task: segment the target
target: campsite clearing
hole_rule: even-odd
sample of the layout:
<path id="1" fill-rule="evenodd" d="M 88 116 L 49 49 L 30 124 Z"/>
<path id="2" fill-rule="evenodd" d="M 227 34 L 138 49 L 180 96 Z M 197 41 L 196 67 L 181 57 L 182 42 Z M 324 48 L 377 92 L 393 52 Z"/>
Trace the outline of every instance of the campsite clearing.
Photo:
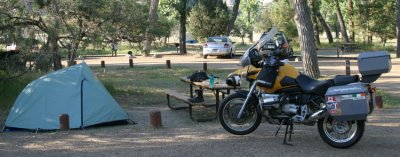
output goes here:
<path id="1" fill-rule="evenodd" d="M 217 121 L 199 123 L 191 121 L 186 110 L 170 110 L 167 106 L 162 90 L 171 87 L 184 86 L 176 77 L 185 75 L 202 68 L 203 59 L 190 56 L 165 56 L 161 58 L 144 58 L 142 63 L 139 56 L 134 60 L 135 65 L 134 69 L 129 69 L 126 57 L 118 57 L 90 58 L 86 60 L 99 78 L 106 81 L 105 85 L 110 84 L 116 85 L 117 100 L 128 114 L 131 119 L 139 124 L 107 127 L 90 128 L 83 130 L 79 130 L 38 133 L 38 134 L 27 132 L 0 133 L 0 156 L 38 156 L 136 156 L 239 156 L 337 156 L 398 156 L 400 137 L 398 133 L 400 126 L 400 109 L 386 109 L 376 110 L 368 119 L 364 136 L 359 143 L 350 149 L 340 150 L 331 147 L 323 142 L 319 136 L 316 127 L 295 126 L 293 138 L 294 147 L 285 146 L 281 144 L 283 136 L 281 132 L 276 138 L 273 134 L 278 127 L 264 123 L 252 134 L 245 136 L 235 136 L 225 131 Z M 222 77 L 237 67 L 238 59 L 220 59 L 212 58 L 207 60 L 210 70 Z M 345 73 L 343 61 L 322 60 L 320 66 L 324 75 Z M 398 90 L 398 75 L 389 73 L 384 75 L 378 84 L 378 86 L 390 88 Z M 149 111 L 161 110 L 163 129 L 152 129 L 149 123 Z M 153 89 L 145 88 L 151 81 L 162 80 L 155 83 L 158 87 Z M 167 58 L 172 60 L 172 69 L 166 69 L 164 65 Z M 107 68 L 100 68 L 100 60 L 106 60 Z M 355 64 L 352 64 L 352 73 L 356 73 Z M 293 62 L 299 68 L 302 62 Z M 392 70 L 396 71 L 398 65 L 396 62 Z M 146 68 L 155 69 L 146 72 Z M 146 78 L 143 73 L 149 74 Z M 144 83 L 137 80 L 146 80 Z M 117 62 L 118 59 L 125 62 Z"/>

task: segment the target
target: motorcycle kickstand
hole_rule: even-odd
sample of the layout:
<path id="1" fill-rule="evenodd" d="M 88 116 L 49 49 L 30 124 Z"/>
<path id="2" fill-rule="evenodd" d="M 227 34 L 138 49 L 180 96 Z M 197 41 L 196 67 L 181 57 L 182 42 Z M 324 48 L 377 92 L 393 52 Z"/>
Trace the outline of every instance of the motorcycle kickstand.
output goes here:
<path id="1" fill-rule="evenodd" d="M 292 141 L 291 137 L 293 136 L 291 136 L 293 133 L 293 124 L 290 124 L 290 129 L 289 136 L 289 140 L 287 141 Z"/>
<path id="2" fill-rule="evenodd" d="M 293 146 L 293 144 L 287 142 L 287 137 L 288 131 L 289 133 L 289 141 L 291 141 L 291 136 L 293 128 L 293 124 L 292 123 L 290 124 L 286 124 L 286 128 L 285 133 L 283 144 L 286 145 Z M 290 126 L 290 130 L 289 132 L 288 130 Z"/>
<path id="3" fill-rule="evenodd" d="M 283 123 L 283 121 L 281 121 L 277 130 L 275 134 L 276 137 L 277 135 L 278 134 Z"/>

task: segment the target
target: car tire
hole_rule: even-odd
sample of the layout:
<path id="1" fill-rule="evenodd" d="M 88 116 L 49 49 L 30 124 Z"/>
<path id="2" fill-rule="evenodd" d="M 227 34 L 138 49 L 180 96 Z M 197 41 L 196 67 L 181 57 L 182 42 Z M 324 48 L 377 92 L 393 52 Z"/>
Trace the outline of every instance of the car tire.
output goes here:
<path id="1" fill-rule="evenodd" d="M 235 54 L 233 52 L 231 48 L 229 55 L 228 53 L 228 58 L 234 58 Z"/>
<path id="2" fill-rule="evenodd" d="M 206 59 L 207 59 L 208 56 L 207 55 L 203 55 L 203 58 Z"/>

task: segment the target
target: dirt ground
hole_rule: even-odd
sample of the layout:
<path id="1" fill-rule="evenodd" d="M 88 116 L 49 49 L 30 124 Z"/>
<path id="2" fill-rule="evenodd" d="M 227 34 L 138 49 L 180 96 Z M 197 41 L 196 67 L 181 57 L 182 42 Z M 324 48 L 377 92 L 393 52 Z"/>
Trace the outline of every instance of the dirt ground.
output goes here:
<path id="1" fill-rule="evenodd" d="M 104 127 L 93 129 L 51 132 L 38 134 L 22 132 L 0 133 L 0 153 L 2 157 L 31 156 L 43 157 L 50 156 L 97 156 L 119 156 L 123 157 L 130 156 L 161 156 L 165 157 L 188 156 L 220 156 L 235 157 L 287 156 L 314 157 L 327 156 L 350 156 L 354 157 L 361 156 L 399 156 L 400 130 L 400 109 L 382 110 L 377 110 L 369 117 L 363 137 L 359 143 L 348 149 L 336 149 L 323 142 L 318 133 L 316 126 L 295 126 L 293 141 L 294 146 L 287 146 L 282 144 L 283 136 L 283 128 L 277 136 L 273 136 L 278 126 L 264 123 L 254 132 L 245 136 L 236 136 L 225 131 L 217 121 L 197 123 L 190 120 L 186 110 L 172 111 L 165 107 L 160 108 L 136 107 L 127 110 L 131 119 L 136 121 L 138 125 L 131 125 Z M 153 110 L 161 110 L 163 129 L 152 129 L 149 124 L 148 113 Z"/>
<path id="2" fill-rule="evenodd" d="M 336 149 L 326 144 L 319 136 L 316 126 L 311 127 L 299 125 L 294 127 L 293 146 L 282 145 L 283 135 L 283 128 L 277 136 L 273 136 L 278 126 L 264 123 L 254 132 L 245 136 L 238 136 L 230 134 L 223 129 L 217 120 L 199 123 L 191 121 L 187 110 L 171 110 L 165 106 L 159 107 L 138 107 L 124 108 L 136 125 L 128 125 L 92 128 L 81 130 L 62 131 L 42 133 L 16 132 L 0 133 L 0 156 L 4 157 L 25 156 L 108 156 L 139 156 L 172 156 L 219 156 L 240 157 L 247 156 L 251 157 L 266 156 L 382 156 L 399 156 L 400 151 L 400 109 L 377 109 L 368 119 L 363 137 L 359 143 L 348 149 Z M 136 66 L 164 65 L 166 60 L 171 60 L 172 67 L 183 66 L 188 66 L 201 70 L 203 62 L 208 62 L 208 68 L 221 68 L 234 69 L 238 67 L 238 58 L 232 59 L 219 59 L 211 57 L 206 60 L 196 56 L 182 56 L 168 55 L 161 58 L 144 57 L 138 56 L 133 59 Z M 107 66 L 128 66 L 128 58 L 124 56 L 117 57 L 91 57 L 84 60 L 91 66 L 100 66 L 100 61 L 105 60 Z M 322 75 L 341 74 L 345 73 L 343 60 L 320 60 Z M 387 88 L 393 95 L 397 95 L 399 81 L 397 73 L 383 74 L 381 81 L 376 82 L 379 88 Z M 149 112 L 156 110 L 161 111 L 163 127 L 159 129 L 150 128 Z M 356 64 L 352 61 L 352 72 L 357 73 Z M 290 62 L 297 67 L 301 67 L 301 62 Z M 391 70 L 397 71 L 400 69 L 396 63 Z"/>

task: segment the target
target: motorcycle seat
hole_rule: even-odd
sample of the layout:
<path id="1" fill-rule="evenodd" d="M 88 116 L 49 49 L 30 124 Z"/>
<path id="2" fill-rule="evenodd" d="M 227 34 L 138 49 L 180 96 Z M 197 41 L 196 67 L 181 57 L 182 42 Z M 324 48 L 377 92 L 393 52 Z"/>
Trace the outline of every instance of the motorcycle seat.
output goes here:
<path id="1" fill-rule="evenodd" d="M 310 94 L 324 95 L 329 87 L 333 86 L 333 82 L 335 82 L 331 79 L 323 81 L 320 81 L 312 78 L 304 74 L 300 74 L 296 79 L 296 81 L 298 84 L 298 85 L 305 93 Z"/>
<path id="2" fill-rule="evenodd" d="M 356 82 L 360 81 L 360 79 L 359 75 L 353 75 L 349 76 L 345 75 L 337 75 L 333 78 L 334 84 L 334 86 L 347 85 L 347 84 Z"/>

